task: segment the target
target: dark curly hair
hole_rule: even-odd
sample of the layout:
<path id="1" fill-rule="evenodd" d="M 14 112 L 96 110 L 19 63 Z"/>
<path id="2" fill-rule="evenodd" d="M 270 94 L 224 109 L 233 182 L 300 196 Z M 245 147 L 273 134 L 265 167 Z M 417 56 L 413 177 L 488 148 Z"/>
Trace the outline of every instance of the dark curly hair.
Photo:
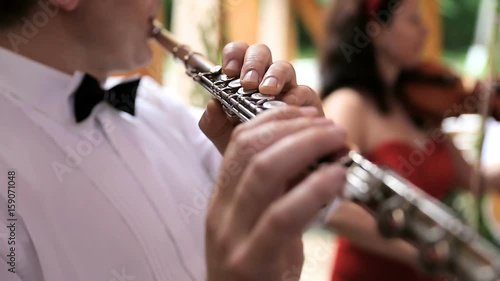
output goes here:
<path id="1" fill-rule="evenodd" d="M 36 0 L 0 0 L 0 29 L 8 27 L 12 25 L 19 20 L 33 9 L 36 4 Z"/>
<path id="2" fill-rule="evenodd" d="M 393 17 L 391 13 L 403 0 L 382 0 L 375 14 L 368 13 L 368 0 L 340 0 L 335 2 L 329 11 L 326 21 L 327 40 L 323 49 L 321 64 L 321 97 L 324 99 L 337 89 L 345 87 L 355 88 L 368 97 L 372 98 L 381 112 L 387 113 L 389 109 L 387 94 L 387 87 L 384 83 L 378 70 L 374 47 L 371 38 L 367 35 L 371 21 L 380 25 L 390 25 Z"/>

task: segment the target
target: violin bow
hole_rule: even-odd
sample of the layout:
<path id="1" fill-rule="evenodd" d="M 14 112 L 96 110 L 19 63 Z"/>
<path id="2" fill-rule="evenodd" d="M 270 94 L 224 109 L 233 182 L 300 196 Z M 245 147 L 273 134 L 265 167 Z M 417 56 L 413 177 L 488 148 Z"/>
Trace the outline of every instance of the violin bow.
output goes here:
<path id="1" fill-rule="evenodd" d="M 496 68 L 498 61 L 497 61 L 499 57 L 497 51 L 500 30 L 498 27 L 500 23 L 500 0 L 497 0 L 493 23 L 492 34 L 489 49 L 486 80 L 484 87 L 480 89 L 478 104 L 479 113 L 481 117 L 479 132 L 477 142 L 477 150 L 478 154 L 476 158 L 476 162 L 474 166 L 474 172 L 472 180 L 472 190 L 477 192 L 479 200 L 483 196 L 485 191 L 484 180 L 481 171 L 482 161 L 482 157 L 486 132 L 486 124 L 492 108 L 490 106 L 492 99 L 494 84 L 497 72 Z"/>

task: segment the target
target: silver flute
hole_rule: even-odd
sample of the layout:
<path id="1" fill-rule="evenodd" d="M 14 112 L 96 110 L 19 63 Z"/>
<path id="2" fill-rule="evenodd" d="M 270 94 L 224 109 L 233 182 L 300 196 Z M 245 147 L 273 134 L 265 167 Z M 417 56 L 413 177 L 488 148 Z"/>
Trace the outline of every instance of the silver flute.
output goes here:
<path id="1" fill-rule="evenodd" d="M 474 230 L 457 217 L 450 208 L 432 197 L 391 170 L 382 168 L 372 163 L 356 152 L 352 151 L 339 161 L 346 168 L 347 176 L 343 197 L 359 204 L 368 210 L 377 220 L 380 233 L 387 238 L 402 238 L 412 243 L 419 249 L 422 270 L 432 274 L 454 278 L 465 281 L 500 281 L 500 257 L 495 247 L 484 239 Z M 236 117 L 242 122 L 248 121 L 264 111 L 286 105 L 281 101 L 275 100 L 274 96 L 266 96 L 255 90 L 250 91 L 242 88 L 239 77 L 230 77 L 222 72 L 222 67 L 211 62 L 202 55 L 193 51 L 186 45 L 179 43 L 159 22 L 155 22 L 152 34 L 158 43 L 177 58 L 184 63 L 188 75 L 221 103 L 228 116 Z M 328 212 L 326 207 L 319 219 L 326 224 Z"/>

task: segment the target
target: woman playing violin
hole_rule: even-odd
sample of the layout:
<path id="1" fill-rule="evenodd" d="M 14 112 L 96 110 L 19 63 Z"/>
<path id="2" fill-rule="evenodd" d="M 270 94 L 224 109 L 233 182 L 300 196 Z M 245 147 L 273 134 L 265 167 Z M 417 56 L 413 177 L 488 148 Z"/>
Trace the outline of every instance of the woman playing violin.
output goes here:
<path id="1" fill-rule="evenodd" d="M 469 189 L 473 170 L 447 136 L 438 126 L 433 126 L 410 114 L 398 82 L 402 72 L 417 66 L 427 33 L 421 18 L 419 0 L 338 0 L 332 5 L 327 22 L 328 36 L 322 59 L 322 96 L 326 115 L 346 128 L 351 142 L 355 144 L 361 153 L 374 163 L 390 167 L 433 196 L 442 200 L 457 186 Z M 364 209 L 352 203 L 343 203 L 330 219 L 330 224 L 340 236 L 332 281 L 413 281 L 434 280 L 417 270 L 419 263 L 418 252 L 413 246 L 402 240 L 387 240 L 379 235 L 375 220 Z M 500 169 L 484 172 L 484 186 L 500 186 Z"/>

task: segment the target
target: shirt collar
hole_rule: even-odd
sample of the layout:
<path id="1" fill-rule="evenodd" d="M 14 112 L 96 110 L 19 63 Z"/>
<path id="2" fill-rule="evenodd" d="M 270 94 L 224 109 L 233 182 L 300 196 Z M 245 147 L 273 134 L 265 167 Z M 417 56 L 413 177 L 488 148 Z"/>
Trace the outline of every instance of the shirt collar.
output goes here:
<path id="1" fill-rule="evenodd" d="M 83 78 L 84 74 L 80 72 L 76 72 L 72 75 L 67 74 L 7 50 L 0 47 L 0 60 L 3 64 L 0 68 L 0 86 L 19 99 L 40 111 L 55 121 L 67 123 L 74 121 L 71 103 L 72 101 L 71 96 L 80 84 Z"/>

